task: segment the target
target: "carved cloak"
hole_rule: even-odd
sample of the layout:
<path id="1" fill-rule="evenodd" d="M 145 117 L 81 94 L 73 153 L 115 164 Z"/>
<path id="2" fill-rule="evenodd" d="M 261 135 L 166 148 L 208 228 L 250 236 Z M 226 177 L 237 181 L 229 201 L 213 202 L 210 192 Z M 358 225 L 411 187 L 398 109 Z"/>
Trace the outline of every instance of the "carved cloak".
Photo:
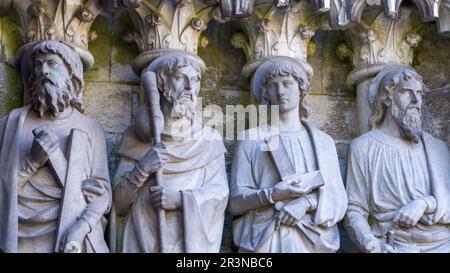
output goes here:
<path id="1" fill-rule="evenodd" d="M 24 134 L 23 127 L 25 120 L 32 106 L 28 105 L 21 108 L 15 109 L 8 115 L 0 118 L 0 218 L 2 222 L 0 226 L 0 249 L 4 252 L 18 252 L 18 186 L 19 158 L 20 152 L 19 145 L 22 134 Z M 79 128 L 88 132 L 91 143 L 89 153 L 89 159 L 86 159 L 90 164 L 88 168 L 81 171 L 86 178 L 98 181 L 100 186 L 99 190 L 103 192 L 101 199 L 93 198 L 99 201 L 95 203 L 105 209 L 104 213 L 108 212 L 111 205 L 111 193 L 106 155 L 106 145 L 104 135 L 100 126 L 92 120 L 80 114 L 79 115 L 81 119 Z M 93 230 L 89 233 L 90 251 L 99 252 L 109 252 L 108 247 L 104 239 L 103 232 L 106 224 L 102 214 L 98 214 L 92 211 L 91 215 L 86 218 Z M 91 201 L 80 200 L 80 214 L 87 207 L 87 203 L 93 202 L 91 197 Z M 82 185 L 82 181 L 80 181 L 80 188 Z"/>
<path id="2" fill-rule="evenodd" d="M 194 138 L 188 141 L 180 140 L 165 140 L 164 134 L 162 139 L 167 148 L 169 159 L 163 170 L 163 185 L 182 192 L 182 210 L 165 211 L 166 223 L 167 248 L 169 252 L 219 252 L 221 243 L 224 220 L 224 214 L 228 199 L 228 184 L 225 169 L 224 155 L 226 151 L 221 136 L 214 130 L 204 125 L 195 134 Z M 136 187 L 126 180 L 127 174 L 133 169 L 135 165 L 151 148 L 151 142 L 142 142 L 136 135 L 132 126 L 126 130 L 122 144 L 118 152 L 121 158 L 114 182 L 114 194 L 115 208 L 119 215 L 126 216 L 122 252 L 157 252 L 159 247 L 158 237 L 157 216 L 149 200 L 149 187 L 154 184 L 154 178 L 152 174 L 143 185 Z"/>

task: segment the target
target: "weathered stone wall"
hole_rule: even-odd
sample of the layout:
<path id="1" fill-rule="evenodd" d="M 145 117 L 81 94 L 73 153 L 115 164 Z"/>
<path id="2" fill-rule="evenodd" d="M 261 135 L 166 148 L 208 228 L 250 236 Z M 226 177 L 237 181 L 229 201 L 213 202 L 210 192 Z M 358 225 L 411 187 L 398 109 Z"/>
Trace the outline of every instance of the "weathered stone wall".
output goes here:
<path id="1" fill-rule="evenodd" d="M 92 70 L 85 74 L 84 102 L 87 114 L 102 124 L 107 137 L 110 174 L 112 180 L 118 160 L 116 153 L 121 141 L 123 131 L 131 124 L 132 118 L 141 100 L 138 78 L 132 71 L 130 64 L 139 53 L 135 45 L 126 43 L 123 39 L 124 32 L 131 23 L 126 14 L 112 16 L 103 14 L 95 20 L 91 30 L 95 31 L 98 38 L 88 46 L 95 58 L 95 64 Z M 334 31 L 318 31 L 313 38 L 308 62 L 313 66 L 315 74 L 311 80 L 311 90 L 310 101 L 312 112 L 309 122 L 333 136 L 338 148 L 342 174 L 345 175 L 346 153 L 349 142 L 356 136 L 354 108 L 355 104 L 355 92 L 345 87 L 345 78 L 352 68 L 350 64 L 339 60 L 335 52 L 337 44 L 344 40 L 342 33 Z M 243 52 L 232 47 L 230 40 L 232 35 L 239 30 L 235 22 L 222 24 L 212 21 L 203 35 L 209 41 L 205 48 L 200 48 L 198 53 L 206 62 L 207 70 L 202 80 L 203 107 L 212 104 L 219 105 L 225 112 L 225 105 L 241 104 L 245 106 L 253 101 L 248 87 L 250 83 L 240 75 L 240 70 L 246 61 Z M 426 95 L 424 116 L 426 129 L 434 135 L 450 143 L 449 127 L 450 105 L 450 50 L 450 40 L 438 36 L 435 25 L 431 23 L 426 26 L 423 41 L 415 51 L 414 67 L 422 74 L 430 92 Z M 19 25 L 19 19 L 15 13 L 0 19 L 0 114 L 4 115 L 14 108 L 22 105 L 23 97 L 20 74 L 15 67 L 14 53 L 21 44 Z M 234 251 L 232 246 L 231 227 L 232 217 L 227 213 L 222 252 Z M 227 152 L 227 170 L 229 171 L 232 159 L 233 141 L 226 141 Z M 352 246 L 342 231 L 342 251 L 352 251 Z"/>

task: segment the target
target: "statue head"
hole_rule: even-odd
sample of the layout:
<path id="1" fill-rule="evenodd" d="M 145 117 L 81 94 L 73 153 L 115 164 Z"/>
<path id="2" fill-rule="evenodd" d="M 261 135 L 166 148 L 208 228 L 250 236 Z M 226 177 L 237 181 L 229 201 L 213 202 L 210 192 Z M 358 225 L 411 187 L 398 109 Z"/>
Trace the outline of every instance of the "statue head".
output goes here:
<path id="1" fill-rule="evenodd" d="M 170 56 L 165 57 L 156 70 L 157 84 L 159 89 L 163 96 L 162 97 L 161 103 L 166 103 L 171 111 L 171 116 L 177 118 L 185 117 L 189 119 L 192 119 L 195 110 L 195 106 L 200 89 L 201 79 L 201 69 L 200 65 L 191 59 L 180 54 L 175 54 Z"/>
<path id="2" fill-rule="evenodd" d="M 34 110 L 42 117 L 47 116 L 56 118 L 64 110 L 71 106 L 83 112 L 82 103 L 83 73 L 83 66 L 79 55 L 67 45 L 59 41 L 43 41 L 34 46 L 31 50 L 29 61 L 30 68 L 27 70 L 30 75 L 25 75 L 27 80 Z"/>
<path id="3" fill-rule="evenodd" d="M 274 61 L 270 60 L 262 64 L 257 70 L 253 80 L 259 82 L 259 87 L 257 86 L 258 82 L 254 82 L 254 91 L 256 96 L 262 104 L 279 105 L 279 109 L 281 113 L 293 111 L 299 111 L 300 117 L 303 121 L 308 118 L 310 111 L 307 98 L 310 88 L 307 75 L 303 68 L 295 62 L 283 60 Z"/>
<path id="4" fill-rule="evenodd" d="M 423 86 L 422 78 L 414 69 L 405 67 L 393 70 L 385 74 L 380 83 L 378 89 L 378 93 L 373 106 L 374 111 L 370 121 L 372 129 L 380 125 L 384 120 L 387 115 L 391 115 L 400 130 L 406 138 L 418 143 L 422 133 L 422 124 L 421 115 L 423 91 Z"/>

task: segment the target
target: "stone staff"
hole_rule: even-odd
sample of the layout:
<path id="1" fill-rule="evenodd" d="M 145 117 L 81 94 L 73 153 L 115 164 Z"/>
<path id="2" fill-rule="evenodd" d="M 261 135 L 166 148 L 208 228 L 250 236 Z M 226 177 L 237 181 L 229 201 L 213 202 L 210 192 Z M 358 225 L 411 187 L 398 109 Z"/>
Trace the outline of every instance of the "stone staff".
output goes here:
<path id="1" fill-rule="evenodd" d="M 152 136 L 154 145 L 161 142 L 161 135 L 164 121 L 160 107 L 160 98 L 159 93 L 156 82 L 156 74 L 151 71 L 146 71 L 142 76 L 142 82 L 146 98 L 149 108 L 150 119 L 152 132 Z M 165 213 L 164 209 L 160 208 L 157 213 L 158 217 L 158 233 L 160 249 L 160 253 L 165 253 L 165 228 L 166 224 Z M 161 168 L 156 171 L 155 176 L 155 181 L 157 186 L 162 186 L 163 179 L 162 174 L 163 169 Z"/>

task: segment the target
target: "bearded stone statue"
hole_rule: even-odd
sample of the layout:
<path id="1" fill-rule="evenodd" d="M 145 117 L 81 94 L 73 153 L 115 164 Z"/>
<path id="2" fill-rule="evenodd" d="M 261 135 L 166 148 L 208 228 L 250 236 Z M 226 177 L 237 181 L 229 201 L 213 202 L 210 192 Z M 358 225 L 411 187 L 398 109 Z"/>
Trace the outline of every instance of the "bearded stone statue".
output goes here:
<path id="1" fill-rule="evenodd" d="M 447 144 L 423 131 L 421 115 L 424 90 L 421 76 L 412 68 L 397 66 L 389 66 L 380 72 L 373 80 L 369 91 L 374 110 L 370 122 L 372 129 L 352 142 L 349 153 L 347 175 L 347 189 L 349 202 L 345 225 L 352 239 L 362 252 L 450 252 L 450 208 L 449 204 L 450 188 L 450 162 Z"/>
<path id="2" fill-rule="evenodd" d="M 151 132 L 153 124 L 149 121 L 149 108 L 147 104 L 140 108 L 133 124 L 124 134 L 124 138 L 118 153 L 121 157 L 114 181 L 114 198 L 116 211 L 119 216 L 126 216 L 123 240 L 123 252 L 159 252 L 161 248 L 158 236 L 158 212 L 162 209 L 166 224 L 164 230 L 166 241 L 164 246 L 165 252 L 219 252 L 221 243 L 225 209 L 228 201 L 228 184 L 225 169 L 225 149 L 221 136 L 216 130 L 204 125 L 195 118 L 195 106 L 199 92 L 203 61 L 198 57 L 186 54 L 172 54 L 155 59 L 147 69 L 156 72 L 155 90 L 160 93 L 160 108 L 163 118 L 163 126 L 160 143 L 154 143 Z M 162 185 L 155 184 L 155 173 L 162 168 Z"/>
<path id="3" fill-rule="evenodd" d="M 25 54 L 22 60 L 22 69 L 29 91 L 30 104 L 14 110 L 0 120 L 0 218 L 3 223 L 0 227 L 0 247 L 3 252 L 110 252 L 103 237 L 106 223 L 104 215 L 108 213 L 111 205 L 111 192 L 106 155 L 106 147 L 104 134 L 100 125 L 83 114 L 82 94 L 83 82 L 83 69 L 80 57 L 72 48 L 63 42 L 55 41 L 43 41 L 38 43 Z"/>

